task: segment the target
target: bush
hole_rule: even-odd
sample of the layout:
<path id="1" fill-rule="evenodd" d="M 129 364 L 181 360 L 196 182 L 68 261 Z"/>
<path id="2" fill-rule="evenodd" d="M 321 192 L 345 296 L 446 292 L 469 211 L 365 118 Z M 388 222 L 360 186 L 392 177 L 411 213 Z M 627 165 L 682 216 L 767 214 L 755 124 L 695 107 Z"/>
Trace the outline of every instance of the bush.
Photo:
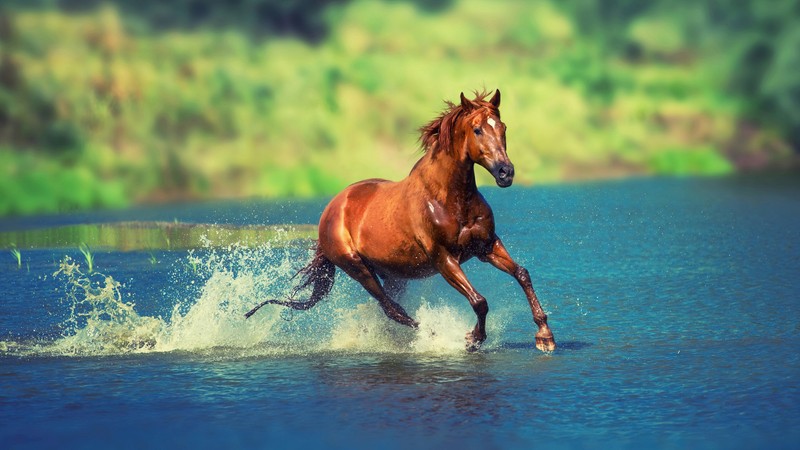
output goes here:
<path id="1" fill-rule="evenodd" d="M 690 175 L 725 175 L 734 171 L 734 165 L 712 148 L 671 148 L 662 150 L 651 157 L 648 166 L 652 173 L 663 175 L 685 176 Z"/>

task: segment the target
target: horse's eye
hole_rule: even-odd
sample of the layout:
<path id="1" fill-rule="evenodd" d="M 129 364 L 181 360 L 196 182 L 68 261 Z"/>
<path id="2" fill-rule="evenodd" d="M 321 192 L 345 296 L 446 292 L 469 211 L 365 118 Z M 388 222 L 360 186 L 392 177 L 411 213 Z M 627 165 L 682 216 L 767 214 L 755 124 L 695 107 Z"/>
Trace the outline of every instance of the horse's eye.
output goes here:
<path id="1" fill-rule="evenodd" d="M 474 132 L 476 136 L 480 136 L 482 134 L 482 130 L 480 128 L 476 128 L 475 127 Z"/>

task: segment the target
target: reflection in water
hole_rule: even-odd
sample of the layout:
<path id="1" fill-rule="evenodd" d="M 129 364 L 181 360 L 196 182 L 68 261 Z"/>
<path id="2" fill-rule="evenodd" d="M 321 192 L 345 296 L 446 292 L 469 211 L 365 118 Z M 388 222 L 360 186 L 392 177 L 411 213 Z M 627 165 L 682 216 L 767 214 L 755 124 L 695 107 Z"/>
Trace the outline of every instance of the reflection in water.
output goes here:
<path id="1" fill-rule="evenodd" d="M 276 246 L 299 240 L 308 240 L 316 237 L 316 225 L 237 226 L 210 224 L 195 224 L 176 222 L 115 222 L 105 223 L 66 225 L 49 228 L 39 228 L 9 231 L 0 231 L 0 248 L 9 248 L 13 245 L 22 249 L 41 248 L 76 248 L 80 245 L 86 243 L 92 248 L 111 249 L 121 251 L 154 250 L 181 250 L 212 246 L 221 247 L 233 245 L 248 246 L 257 246 L 269 241 Z"/>
<path id="2" fill-rule="evenodd" d="M 566 341 L 564 342 L 558 341 L 558 351 L 578 351 L 586 349 L 594 345 L 593 343 L 578 341 Z M 507 342 L 499 344 L 499 348 L 504 349 L 527 350 L 532 348 L 532 344 L 528 342 Z"/>
<path id="3" fill-rule="evenodd" d="M 377 355 L 342 361 L 338 359 L 324 359 L 312 366 L 316 378 L 327 387 L 327 391 L 349 402 L 362 401 L 367 405 L 357 414 L 379 414 L 385 416 L 379 420 L 386 426 L 394 425 L 412 425 L 435 431 L 448 426 L 466 422 L 475 423 L 490 423 L 502 419 L 502 413 L 510 409 L 507 396 L 503 395 L 504 389 L 498 377 L 492 371 L 493 364 L 483 354 L 461 356 L 453 356 L 444 358 L 404 355 Z M 442 422 L 441 417 L 448 417 L 447 423 Z"/>

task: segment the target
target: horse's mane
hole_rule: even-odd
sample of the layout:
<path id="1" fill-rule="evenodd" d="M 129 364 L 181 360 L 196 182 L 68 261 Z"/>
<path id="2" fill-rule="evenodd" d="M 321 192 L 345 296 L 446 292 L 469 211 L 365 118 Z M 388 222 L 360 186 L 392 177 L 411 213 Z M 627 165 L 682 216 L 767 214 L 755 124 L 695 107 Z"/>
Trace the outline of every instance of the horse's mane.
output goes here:
<path id="1" fill-rule="evenodd" d="M 419 139 L 422 152 L 435 151 L 451 148 L 455 125 L 459 119 L 474 108 L 466 111 L 463 106 L 449 101 L 445 101 L 447 107 L 442 111 L 440 115 L 419 129 L 421 134 Z M 474 92 L 476 96 L 472 101 L 477 107 L 486 107 L 499 116 L 498 109 L 484 99 L 489 93 L 484 90 Z"/>

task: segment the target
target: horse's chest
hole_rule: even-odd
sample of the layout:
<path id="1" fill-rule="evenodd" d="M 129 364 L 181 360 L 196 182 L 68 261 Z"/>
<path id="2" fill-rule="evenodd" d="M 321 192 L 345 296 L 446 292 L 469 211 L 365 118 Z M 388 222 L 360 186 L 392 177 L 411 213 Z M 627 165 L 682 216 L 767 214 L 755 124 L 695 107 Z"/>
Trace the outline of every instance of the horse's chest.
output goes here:
<path id="1" fill-rule="evenodd" d="M 465 223 L 460 229 L 457 236 L 456 243 L 460 248 L 468 248 L 480 243 L 487 242 L 491 237 L 490 233 L 483 217 L 478 216 L 469 222 Z"/>
<path id="2" fill-rule="evenodd" d="M 476 248 L 490 241 L 493 235 L 493 225 L 491 211 L 471 211 L 460 214 L 449 212 L 435 204 L 428 203 L 431 216 L 431 222 L 435 230 L 434 234 L 438 235 L 438 241 L 444 243 L 455 253 L 474 253 Z"/>

